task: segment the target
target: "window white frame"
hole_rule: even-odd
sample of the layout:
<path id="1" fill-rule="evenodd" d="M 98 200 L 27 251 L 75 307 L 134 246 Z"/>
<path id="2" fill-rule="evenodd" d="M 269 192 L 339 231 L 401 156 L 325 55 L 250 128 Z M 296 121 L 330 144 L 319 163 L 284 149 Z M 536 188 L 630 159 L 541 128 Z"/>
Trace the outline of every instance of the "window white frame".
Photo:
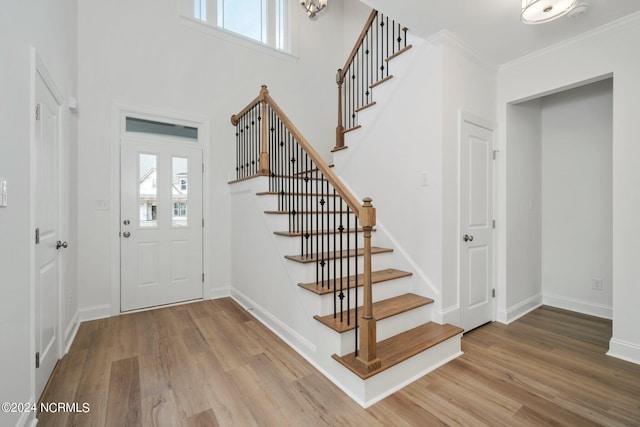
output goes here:
<path id="1" fill-rule="evenodd" d="M 266 36 L 271 42 L 266 43 L 229 30 L 218 24 L 219 2 L 224 0 L 180 0 L 179 13 L 186 23 L 198 29 L 215 37 L 234 43 L 293 62 L 297 61 L 297 34 L 298 22 L 297 1 L 289 0 L 282 0 L 282 10 L 278 10 L 283 18 L 278 20 L 273 19 L 267 25 L 267 32 L 272 32 L 272 36 Z M 276 16 L 276 0 L 260 0 L 266 4 L 267 14 L 272 10 L 270 16 Z M 282 35 L 278 41 L 275 34 L 280 31 Z M 204 10 L 207 16 L 201 16 Z"/>

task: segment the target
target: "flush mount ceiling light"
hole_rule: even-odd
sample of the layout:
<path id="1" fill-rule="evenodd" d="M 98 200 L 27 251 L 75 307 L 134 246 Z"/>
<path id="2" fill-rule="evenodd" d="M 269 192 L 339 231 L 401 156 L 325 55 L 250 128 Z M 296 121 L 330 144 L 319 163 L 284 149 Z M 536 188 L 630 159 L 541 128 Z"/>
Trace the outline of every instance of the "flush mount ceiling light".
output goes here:
<path id="1" fill-rule="evenodd" d="M 320 11 L 326 7 L 328 0 L 301 0 L 300 3 L 306 10 L 309 17 L 310 18 L 316 17 L 316 13 Z"/>
<path id="2" fill-rule="evenodd" d="M 566 14 L 574 8 L 578 2 L 578 0 L 522 0 L 522 6 L 521 19 L 524 24 L 539 24 L 551 21 L 560 17 Z"/>

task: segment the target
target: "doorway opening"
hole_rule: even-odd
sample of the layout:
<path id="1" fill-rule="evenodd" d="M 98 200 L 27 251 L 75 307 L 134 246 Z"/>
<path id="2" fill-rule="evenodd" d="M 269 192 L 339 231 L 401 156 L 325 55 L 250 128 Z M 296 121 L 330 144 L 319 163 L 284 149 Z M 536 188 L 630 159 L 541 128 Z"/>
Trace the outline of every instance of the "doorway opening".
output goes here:
<path id="1" fill-rule="evenodd" d="M 513 306 L 508 300 L 521 301 L 520 295 L 538 295 L 542 304 L 609 319 L 612 318 L 612 159 L 613 133 L 613 77 L 523 102 L 509 105 L 507 109 L 507 144 L 506 197 L 507 307 Z M 510 284 L 517 283 L 517 291 L 510 292 Z"/>

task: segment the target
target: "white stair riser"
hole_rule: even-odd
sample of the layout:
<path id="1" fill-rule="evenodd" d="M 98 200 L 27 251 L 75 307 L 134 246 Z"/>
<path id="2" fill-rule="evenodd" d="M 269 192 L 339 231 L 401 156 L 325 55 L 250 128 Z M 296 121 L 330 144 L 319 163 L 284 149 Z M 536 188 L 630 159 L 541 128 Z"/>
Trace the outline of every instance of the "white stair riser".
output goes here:
<path id="1" fill-rule="evenodd" d="M 309 196 L 301 197 L 296 196 L 291 199 L 286 196 L 282 203 L 279 203 L 277 195 L 271 194 L 259 196 L 260 202 L 260 206 L 264 206 L 264 211 L 272 211 L 283 210 L 287 211 L 295 209 L 296 211 L 323 210 L 335 210 L 341 210 L 346 211 L 346 203 L 344 202 L 340 203 L 340 198 L 329 197 L 326 195 L 322 196 L 317 194 Z M 325 201 L 324 205 L 320 204 L 323 199 Z"/>
<path id="2" fill-rule="evenodd" d="M 274 234 L 275 241 L 281 252 L 287 255 L 299 255 L 309 253 L 311 254 L 332 252 L 333 250 L 342 251 L 351 250 L 356 248 L 363 248 L 364 244 L 363 232 L 359 232 L 356 237 L 353 233 L 343 233 L 341 237 L 339 234 L 318 235 L 320 236 L 311 235 L 309 239 L 299 236 L 285 236 Z M 375 236 L 372 236 L 372 245 L 375 246 Z"/>
<path id="3" fill-rule="evenodd" d="M 269 227 L 276 231 L 288 231 L 290 226 L 294 227 L 300 227 L 299 224 L 306 229 L 316 230 L 323 229 L 333 229 L 343 225 L 344 228 L 355 228 L 356 218 L 354 214 L 350 214 L 330 213 L 328 216 L 325 210 L 324 215 L 308 214 L 299 214 L 294 216 L 287 214 L 265 214 L 265 219 Z"/>
<path id="4" fill-rule="evenodd" d="M 378 342 L 396 335 L 423 324 L 429 320 L 430 316 L 430 305 L 426 305 L 391 317 L 376 321 L 376 337 Z M 339 351 L 335 354 L 344 355 L 353 352 L 355 339 L 354 335 L 355 331 L 352 330 L 341 333 L 336 332 L 325 326 L 338 336 L 339 346 Z"/>
<path id="5" fill-rule="evenodd" d="M 380 301 L 405 294 L 411 292 L 412 281 L 411 277 L 403 277 L 405 278 L 396 279 L 373 284 L 372 289 L 372 298 L 374 303 Z M 321 316 L 327 315 L 333 313 L 334 295 L 332 291 L 331 293 L 317 296 L 320 300 L 320 310 L 316 313 Z M 363 305 L 363 288 L 359 287 L 357 292 L 358 294 L 358 306 Z M 353 303 L 356 293 L 354 289 L 349 289 L 349 300 Z M 344 290 L 345 296 L 348 290 Z M 335 300 L 339 302 L 337 295 Z M 346 304 L 346 295 L 344 300 Z"/>
<path id="6" fill-rule="evenodd" d="M 307 283 L 316 281 L 316 262 L 306 263 L 301 263 L 294 261 L 286 260 L 289 273 L 294 283 Z M 372 271 L 393 267 L 392 262 L 393 260 L 392 253 L 383 253 L 372 256 Z M 349 264 L 349 274 L 353 275 L 356 271 L 355 267 L 357 262 L 359 275 L 363 272 L 364 264 L 363 257 L 350 257 Z M 337 272 L 338 277 L 347 277 L 347 263 L 345 259 L 343 267 L 342 274 L 340 274 L 340 270 L 338 265 Z M 328 261 L 331 266 L 331 274 L 333 277 L 333 261 Z M 325 280 L 326 278 L 327 267 L 325 267 Z"/>

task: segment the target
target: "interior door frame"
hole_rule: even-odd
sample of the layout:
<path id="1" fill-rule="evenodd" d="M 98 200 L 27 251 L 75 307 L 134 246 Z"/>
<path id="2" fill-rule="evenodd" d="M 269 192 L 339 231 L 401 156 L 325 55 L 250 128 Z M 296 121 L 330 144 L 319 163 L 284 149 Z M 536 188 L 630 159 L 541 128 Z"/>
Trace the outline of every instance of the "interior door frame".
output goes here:
<path id="1" fill-rule="evenodd" d="M 493 149 L 496 156 L 498 152 L 497 147 L 497 124 L 491 121 L 464 110 L 459 109 L 458 132 L 458 206 L 456 232 L 457 244 L 457 269 L 456 274 L 459 314 L 460 322 L 462 319 L 463 301 L 462 296 L 461 267 L 462 251 L 463 251 L 461 223 L 462 211 L 461 207 L 462 189 L 462 148 L 465 122 L 487 129 L 493 133 Z M 496 291 L 497 285 L 498 262 L 497 251 L 496 226 L 493 230 L 491 254 L 492 258 L 492 271 L 491 278 L 494 291 Z M 492 212 L 495 221 L 497 210 L 497 171 L 495 157 L 492 163 Z M 497 317 L 497 295 L 491 300 L 492 308 L 492 317 L 491 321 L 496 321 Z"/>
<path id="2" fill-rule="evenodd" d="M 202 192 L 203 216 L 205 224 L 203 231 L 203 246 L 202 251 L 205 280 L 203 284 L 203 300 L 211 299 L 211 263 L 206 261 L 211 257 L 211 249 L 207 243 L 212 241 L 210 221 L 211 216 L 210 207 L 210 188 L 209 184 L 211 175 L 209 158 L 210 124 L 208 119 L 202 116 L 189 115 L 184 113 L 150 107 L 140 106 L 115 102 L 112 109 L 111 163 L 112 167 L 111 178 L 111 202 L 110 206 L 111 240 L 111 303 L 104 317 L 121 315 L 121 239 L 119 235 L 121 228 L 120 223 L 121 201 L 121 138 L 126 132 L 125 121 L 127 117 L 133 117 L 141 119 L 193 127 L 198 129 L 198 138 L 196 143 L 203 151 L 203 160 L 204 166 Z M 151 308 L 129 311 L 127 313 L 152 309 Z"/>
<path id="3" fill-rule="evenodd" d="M 64 97 L 37 50 L 33 45 L 30 49 L 30 104 L 29 121 L 30 125 L 29 148 L 29 181 L 29 233 L 26 237 L 30 243 L 29 259 L 30 327 L 30 354 L 32 358 L 30 365 L 30 373 L 31 395 L 34 402 L 40 397 L 35 395 L 36 381 L 35 355 L 36 351 L 36 330 L 35 271 L 36 249 L 34 244 L 36 223 L 36 168 L 37 164 L 36 155 L 36 136 L 35 132 L 36 124 L 35 112 L 36 106 L 36 79 L 40 76 L 58 104 L 59 113 L 58 120 L 58 138 L 59 144 L 57 152 L 58 160 L 58 181 L 59 185 L 58 228 L 60 236 L 66 236 L 68 232 L 68 224 L 65 218 L 69 217 L 67 208 L 69 197 L 65 169 L 68 165 L 64 161 L 67 148 L 65 122 L 67 118 L 64 107 Z M 55 348 L 58 361 L 64 353 L 65 342 L 63 332 L 64 324 L 63 320 L 65 315 L 64 308 L 65 282 L 66 272 L 64 262 L 59 258 L 58 279 L 58 288 L 56 292 L 56 305 L 55 332 L 57 344 Z"/>

